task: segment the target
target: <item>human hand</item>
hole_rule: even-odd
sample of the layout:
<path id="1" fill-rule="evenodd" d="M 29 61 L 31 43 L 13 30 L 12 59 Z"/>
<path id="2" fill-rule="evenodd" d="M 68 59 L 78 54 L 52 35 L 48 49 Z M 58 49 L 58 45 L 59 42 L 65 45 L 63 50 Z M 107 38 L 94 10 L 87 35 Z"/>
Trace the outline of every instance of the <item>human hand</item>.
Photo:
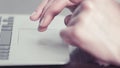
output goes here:
<path id="1" fill-rule="evenodd" d="M 43 0 L 43 1 L 33 13 L 30 17 L 30 19 L 34 21 L 39 20 L 40 20 L 40 24 L 38 28 L 39 32 L 40 30 L 41 32 L 46 30 L 48 26 L 56 15 L 58 15 L 63 9 L 67 7 L 68 8 L 72 11 L 74 11 L 74 10 L 79 3 L 81 3 L 82 0 Z"/>
<path id="2" fill-rule="evenodd" d="M 67 17 L 65 20 L 65 24 L 67 25 L 67 28 L 63 29 L 60 34 L 64 41 L 65 41 L 69 44 L 75 45 L 81 48 L 92 55 L 97 59 L 98 59 L 98 62 L 102 62 L 112 64 L 119 65 L 120 67 L 120 6 L 116 1 L 112 0 L 85 0 L 78 6 L 71 17 Z"/>

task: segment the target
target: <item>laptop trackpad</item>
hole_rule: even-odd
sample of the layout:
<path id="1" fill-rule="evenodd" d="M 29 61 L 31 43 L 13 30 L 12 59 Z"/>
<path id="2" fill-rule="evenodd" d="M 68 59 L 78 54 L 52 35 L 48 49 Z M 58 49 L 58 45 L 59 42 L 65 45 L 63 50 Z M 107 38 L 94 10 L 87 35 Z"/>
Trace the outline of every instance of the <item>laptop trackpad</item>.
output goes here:
<path id="1" fill-rule="evenodd" d="M 63 42 L 60 37 L 59 35 L 59 31 L 57 30 L 52 30 L 54 29 L 48 30 L 45 32 L 39 32 L 35 29 L 22 29 L 19 31 L 19 35 L 18 44 L 19 44 L 18 49 L 23 49 L 21 50 L 17 50 L 20 51 L 18 55 L 15 55 L 19 57 L 20 58 L 15 58 L 18 59 L 24 60 L 23 59 L 31 61 L 29 60 L 40 61 L 42 60 L 42 62 L 44 61 L 48 62 L 46 61 L 62 60 L 64 60 L 68 59 L 68 46 L 64 43 Z M 20 55 L 22 55 L 22 57 L 20 57 L 19 56 Z"/>

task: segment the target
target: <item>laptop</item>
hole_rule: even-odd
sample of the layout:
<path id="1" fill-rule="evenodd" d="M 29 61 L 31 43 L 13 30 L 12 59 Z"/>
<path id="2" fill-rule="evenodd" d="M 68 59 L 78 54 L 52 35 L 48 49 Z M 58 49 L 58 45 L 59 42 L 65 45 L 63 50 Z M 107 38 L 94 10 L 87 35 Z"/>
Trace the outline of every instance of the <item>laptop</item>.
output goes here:
<path id="1" fill-rule="evenodd" d="M 30 21 L 29 17 L 30 15 L 11 14 L 0 14 L 0 66 L 6 66 L 23 65 L 57 65 L 55 64 L 60 65 L 66 64 L 69 60 L 69 48 L 67 44 L 60 38 L 59 33 L 61 29 L 65 28 L 64 21 L 64 17 L 59 15 L 54 19 L 48 28 L 48 30 L 44 32 L 38 32 L 37 28 L 39 23 L 39 22 Z"/>

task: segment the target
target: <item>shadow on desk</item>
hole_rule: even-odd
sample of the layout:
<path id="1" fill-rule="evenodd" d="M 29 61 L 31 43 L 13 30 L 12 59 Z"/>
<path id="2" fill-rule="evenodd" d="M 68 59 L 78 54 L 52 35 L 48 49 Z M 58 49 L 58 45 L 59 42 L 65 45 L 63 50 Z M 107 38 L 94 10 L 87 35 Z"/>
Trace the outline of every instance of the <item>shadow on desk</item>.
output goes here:
<path id="1" fill-rule="evenodd" d="M 98 64 L 93 61 L 95 61 L 93 57 L 82 50 L 78 48 L 72 52 L 70 56 L 70 62 L 68 64 L 64 65 L 55 65 L 49 66 L 51 65 L 43 66 L 18 66 L 4 67 L 0 67 L 1 68 L 120 68 L 120 67 L 118 67 L 111 65 L 107 67 L 101 66 Z"/>

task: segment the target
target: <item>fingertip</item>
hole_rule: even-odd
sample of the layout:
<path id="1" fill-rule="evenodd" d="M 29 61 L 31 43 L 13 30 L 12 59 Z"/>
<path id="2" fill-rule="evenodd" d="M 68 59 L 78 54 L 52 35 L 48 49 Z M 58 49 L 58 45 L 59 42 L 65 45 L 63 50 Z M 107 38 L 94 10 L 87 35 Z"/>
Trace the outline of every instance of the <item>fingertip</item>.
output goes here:
<path id="1" fill-rule="evenodd" d="M 63 40 L 67 43 L 69 44 L 73 44 L 71 31 L 71 27 L 68 27 L 66 28 L 62 30 L 61 29 L 60 35 Z"/>
<path id="2" fill-rule="evenodd" d="M 48 24 L 48 22 L 47 24 L 45 19 L 47 18 L 44 18 L 39 22 L 38 31 L 43 32 L 47 30 Z"/>
<path id="3" fill-rule="evenodd" d="M 30 17 L 30 20 L 34 21 L 38 20 L 40 15 L 35 11 L 34 11 Z"/>
<path id="4" fill-rule="evenodd" d="M 68 43 L 69 44 L 70 44 L 70 40 L 66 32 L 66 29 L 62 29 L 64 30 L 61 30 L 60 35 L 64 42 Z"/>
<path id="5" fill-rule="evenodd" d="M 55 17 L 50 14 L 49 14 L 47 15 L 46 15 L 41 19 L 39 23 L 40 23 L 39 26 L 41 28 L 47 28 L 54 18 Z"/>
<path id="6" fill-rule="evenodd" d="M 70 39 L 73 35 L 73 30 L 74 26 L 69 26 L 71 27 L 68 27 L 64 29 L 61 30 L 60 35 L 62 37 L 69 38 Z"/>
<path id="7" fill-rule="evenodd" d="M 38 29 L 39 32 L 43 32 L 47 30 L 47 27 L 43 27 L 39 26 Z"/>
<path id="8" fill-rule="evenodd" d="M 28 18 L 32 21 L 36 21 L 39 20 L 31 16 Z"/>

